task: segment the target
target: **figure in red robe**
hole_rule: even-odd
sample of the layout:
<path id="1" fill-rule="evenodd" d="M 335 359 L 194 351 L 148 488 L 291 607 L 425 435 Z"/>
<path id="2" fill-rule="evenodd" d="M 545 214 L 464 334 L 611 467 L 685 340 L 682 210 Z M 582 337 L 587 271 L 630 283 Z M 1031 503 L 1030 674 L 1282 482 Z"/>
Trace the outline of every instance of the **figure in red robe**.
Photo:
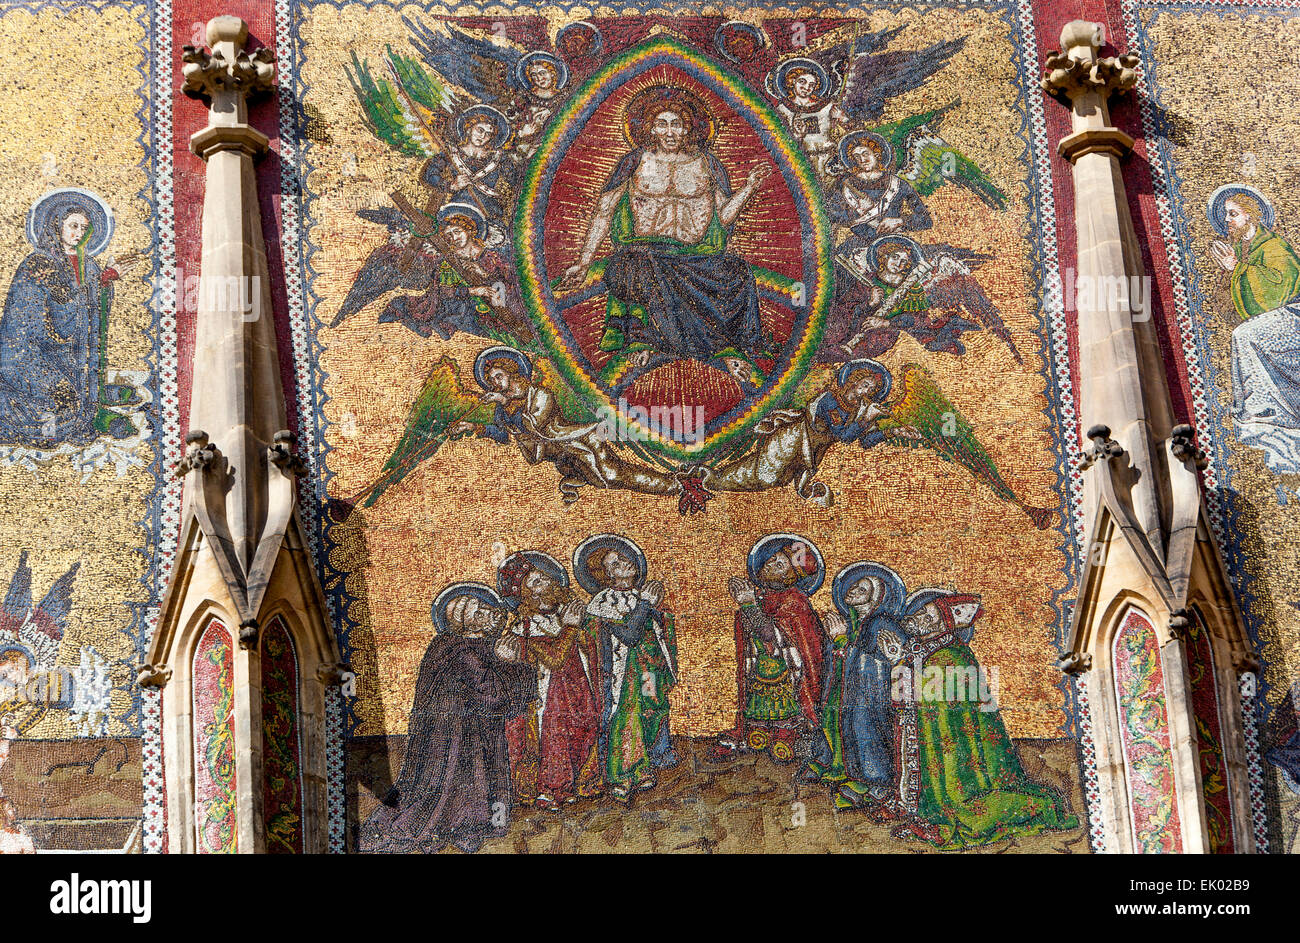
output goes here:
<path id="1" fill-rule="evenodd" d="M 538 679 L 536 710 L 512 722 L 507 728 L 517 802 L 550 809 L 601 793 L 603 784 L 597 746 L 602 688 L 599 676 L 600 657 L 592 637 L 582 629 L 586 606 L 571 593 L 567 571 L 552 556 L 534 551 L 523 551 L 509 556 L 498 570 L 498 590 L 504 599 L 516 612 L 512 645 L 522 660 L 537 667 Z"/>
<path id="2" fill-rule="evenodd" d="M 749 552 L 748 580 L 732 578 L 727 586 L 740 607 L 735 618 L 738 702 L 734 726 L 719 737 L 713 757 L 722 760 L 741 750 L 769 750 L 774 760 L 784 763 L 793 760 L 801 740 L 807 742 L 819 728 L 827 635 L 809 600 L 824 580 L 824 564 L 817 548 L 805 538 L 790 534 L 773 534 L 760 539 Z"/>

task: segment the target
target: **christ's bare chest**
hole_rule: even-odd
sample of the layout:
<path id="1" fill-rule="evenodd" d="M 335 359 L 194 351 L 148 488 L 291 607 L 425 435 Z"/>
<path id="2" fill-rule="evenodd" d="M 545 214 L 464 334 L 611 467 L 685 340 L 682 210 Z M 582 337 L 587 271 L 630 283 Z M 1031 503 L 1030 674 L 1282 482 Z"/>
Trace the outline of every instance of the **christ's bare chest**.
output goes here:
<path id="1" fill-rule="evenodd" d="M 712 215 L 715 189 L 708 163 L 703 155 L 682 156 L 646 154 L 642 158 L 631 182 L 632 209 L 638 236 L 668 237 L 693 244 L 703 237 Z"/>

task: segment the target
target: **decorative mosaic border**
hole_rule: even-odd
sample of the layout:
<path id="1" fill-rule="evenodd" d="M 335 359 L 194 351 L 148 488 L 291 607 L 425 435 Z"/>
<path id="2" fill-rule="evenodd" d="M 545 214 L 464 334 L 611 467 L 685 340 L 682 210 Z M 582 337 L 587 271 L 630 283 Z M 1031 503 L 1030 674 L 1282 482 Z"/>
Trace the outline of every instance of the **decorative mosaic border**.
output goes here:
<path id="1" fill-rule="evenodd" d="M 1274 4 L 1243 4 L 1217 0 L 1122 0 L 1122 19 L 1132 49 L 1141 59 L 1137 91 L 1162 239 L 1168 254 L 1175 315 L 1187 364 L 1186 375 L 1193 406 L 1193 417 L 1208 463 L 1204 476 L 1206 505 L 1212 530 L 1235 590 L 1252 646 L 1259 651 L 1262 620 L 1256 612 L 1245 550 L 1236 539 L 1239 516 L 1223 498 L 1232 488 L 1235 471 L 1229 460 L 1229 442 L 1234 440 L 1226 421 L 1230 409 L 1218 392 L 1208 332 L 1199 326 L 1206 323 L 1206 301 L 1192 257 L 1191 231 L 1182 196 L 1182 183 L 1174 165 L 1171 145 L 1163 135 L 1158 111 L 1161 101 L 1153 44 L 1140 16 L 1141 8 L 1165 12 L 1208 12 L 1247 15 L 1281 15 L 1300 8 L 1300 0 L 1283 0 Z M 1263 800 L 1263 767 L 1256 730 L 1267 687 L 1263 678 L 1252 675 L 1252 697 L 1242 696 L 1243 721 L 1247 734 L 1247 754 L 1254 833 L 1258 852 L 1266 853 L 1268 845 L 1268 813 Z M 1239 676 L 1244 687 L 1247 675 Z"/>
<path id="2" fill-rule="evenodd" d="M 165 474 L 179 458 L 176 335 L 175 237 L 172 195 L 171 114 L 171 0 L 99 0 L 95 2 L 38 1 L 0 3 L 0 15 L 20 10 L 35 14 L 45 9 L 102 11 L 117 7 L 134 13 L 143 33 L 136 46 L 140 53 L 137 118 L 140 130 L 135 140 L 141 146 L 145 184 L 134 196 L 146 204 L 145 224 L 152 238 L 146 256 L 152 268 L 143 278 L 151 288 L 149 335 L 153 346 L 146 358 L 150 386 L 157 394 L 145 409 L 155 455 L 150 466 L 155 482 L 140 522 L 142 546 L 133 549 L 146 563 L 141 582 L 148 592 L 145 602 L 122 601 L 131 618 L 121 632 L 130 640 L 138 661 L 142 661 L 157 622 L 159 600 L 171 570 L 179 521 L 180 487 Z M 132 682 L 130 704 L 112 719 L 126 726 L 125 736 L 141 737 L 143 844 L 145 852 L 165 851 L 165 828 L 160 699 L 156 691 L 143 691 Z"/>
<path id="3" fill-rule="evenodd" d="M 173 185 L 172 122 L 172 78 L 175 66 L 172 41 L 172 0 L 154 0 L 148 34 L 152 96 L 149 128 L 153 143 L 152 205 L 153 255 L 155 270 L 153 285 L 155 346 L 154 374 L 158 396 L 155 440 L 158 486 L 154 527 L 153 584 L 145 631 L 140 640 L 140 658 L 142 662 L 158 622 L 161 597 L 175 562 L 179 532 L 182 490 L 181 482 L 165 475 L 181 458 L 180 402 L 178 382 L 177 311 L 179 287 L 176 283 L 176 235 Z M 141 699 L 141 720 L 143 845 L 145 853 L 165 853 L 167 849 L 166 798 L 162 726 L 162 691 L 155 689 L 141 692 L 137 686 L 137 697 Z"/>

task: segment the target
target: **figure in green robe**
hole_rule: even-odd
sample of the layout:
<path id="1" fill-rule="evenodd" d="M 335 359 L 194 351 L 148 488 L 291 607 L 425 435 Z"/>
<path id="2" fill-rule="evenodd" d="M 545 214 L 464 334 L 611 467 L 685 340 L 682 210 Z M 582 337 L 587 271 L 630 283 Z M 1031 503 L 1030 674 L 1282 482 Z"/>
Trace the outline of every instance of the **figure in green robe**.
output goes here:
<path id="1" fill-rule="evenodd" d="M 587 608 L 587 627 L 600 648 L 603 706 L 599 747 L 611 796 L 627 802 L 634 791 L 655 787 L 657 771 L 677 766 L 678 760 L 670 742 L 669 693 L 676 681 L 677 651 L 673 616 L 659 608 L 663 598 L 662 583 L 647 580 L 647 564 L 643 551 L 632 541 L 617 534 L 600 534 L 587 539 L 576 549 L 573 561 L 577 582 L 594 597 Z"/>
<path id="2" fill-rule="evenodd" d="M 981 667 L 968 645 L 975 620 L 982 613 L 978 597 L 928 589 L 910 595 L 903 622 L 904 638 L 901 650 L 890 647 L 888 654 L 902 667 L 894 676 L 898 708 L 899 777 L 897 807 L 905 822 L 894 834 L 909 834 L 945 848 L 977 847 L 1014 836 L 1077 828 L 1079 821 L 1056 791 L 1027 779 L 986 684 Z"/>
<path id="3" fill-rule="evenodd" d="M 1255 188 L 1231 185 L 1217 189 L 1209 204 L 1209 218 L 1218 233 L 1232 241 L 1215 240 L 1210 247 L 1213 258 L 1228 275 L 1229 291 L 1235 312 L 1243 321 L 1232 332 L 1230 350 L 1235 434 L 1242 443 L 1265 452 L 1265 463 L 1277 474 L 1300 474 L 1300 340 L 1300 255 L 1273 229 L 1275 221 L 1272 206 Z"/>

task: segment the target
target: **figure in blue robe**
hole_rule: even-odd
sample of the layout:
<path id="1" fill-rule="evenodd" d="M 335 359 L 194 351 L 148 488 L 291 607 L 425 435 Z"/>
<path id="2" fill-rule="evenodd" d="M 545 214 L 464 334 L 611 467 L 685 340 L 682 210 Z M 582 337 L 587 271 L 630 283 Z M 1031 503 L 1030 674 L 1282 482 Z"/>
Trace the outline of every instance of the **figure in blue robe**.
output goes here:
<path id="1" fill-rule="evenodd" d="M 83 445 L 103 435 L 126 439 L 135 432 L 129 418 L 104 407 L 126 405 L 139 399 L 129 386 L 105 383 L 104 338 L 117 272 L 100 266 L 86 249 L 107 242 L 95 225 L 106 226 L 107 213 L 81 191 L 64 190 L 43 199 L 34 209 L 29 232 L 36 248 L 17 268 L 0 314 L 0 444 L 48 448 L 64 443 Z"/>
<path id="2" fill-rule="evenodd" d="M 895 721 L 891 693 L 891 662 L 883 647 L 900 645 L 904 636 L 900 622 L 907 595 L 901 578 L 889 567 L 871 561 L 859 561 L 842 568 L 832 583 L 832 598 L 840 616 L 828 616 L 827 623 L 831 636 L 826 669 L 826 692 L 822 712 L 824 740 L 819 743 L 801 778 L 806 782 L 823 782 L 836 787 L 834 802 L 838 808 L 853 808 L 889 799 L 895 780 Z"/>

